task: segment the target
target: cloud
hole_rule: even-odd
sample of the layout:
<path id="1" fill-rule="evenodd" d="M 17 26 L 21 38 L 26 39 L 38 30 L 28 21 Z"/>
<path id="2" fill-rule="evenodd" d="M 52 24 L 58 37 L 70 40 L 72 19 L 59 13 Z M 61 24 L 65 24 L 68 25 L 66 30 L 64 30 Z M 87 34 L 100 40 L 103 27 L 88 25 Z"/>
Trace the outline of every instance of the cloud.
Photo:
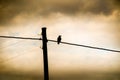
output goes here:
<path id="1" fill-rule="evenodd" d="M 114 0 L 115 5 L 119 8 L 120 8 L 120 0 Z"/>
<path id="2" fill-rule="evenodd" d="M 0 3 L 0 24 L 7 24 L 5 23 L 10 21 L 10 19 L 11 19 L 22 11 L 23 10 L 19 10 L 20 8 L 21 7 L 17 5 L 21 5 L 17 3 L 20 3 L 16 1 L 18 0 L 11 0 L 13 1 L 5 0 L 1 0 Z"/>
<path id="3" fill-rule="evenodd" d="M 29 16 L 33 15 L 36 16 L 34 15 L 41 16 L 48 16 L 53 13 L 60 13 L 68 15 L 73 15 L 83 13 L 83 14 L 90 13 L 95 15 L 100 14 L 109 15 L 116 9 L 118 9 L 120 2 L 119 0 L 114 0 L 116 1 L 112 0 L 111 1 L 109 0 L 63 0 L 65 1 L 61 0 L 57 1 L 59 0 L 0 0 L 0 23 L 1 25 L 8 24 L 11 20 L 12 19 L 16 16 L 21 14 L 25 14 Z"/>

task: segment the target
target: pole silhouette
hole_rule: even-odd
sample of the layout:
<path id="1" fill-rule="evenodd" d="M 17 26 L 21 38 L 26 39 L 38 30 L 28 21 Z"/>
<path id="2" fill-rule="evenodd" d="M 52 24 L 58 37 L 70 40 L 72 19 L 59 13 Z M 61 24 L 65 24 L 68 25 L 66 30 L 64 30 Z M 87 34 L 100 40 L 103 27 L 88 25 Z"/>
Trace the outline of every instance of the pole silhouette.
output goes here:
<path id="1" fill-rule="evenodd" d="M 42 36 L 43 50 L 43 54 L 44 68 L 44 80 L 49 80 L 49 75 L 48 64 L 48 60 L 47 47 L 47 42 L 48 42 L 46 34 L 46 28 L 44 26 L 42 29 Z"/>

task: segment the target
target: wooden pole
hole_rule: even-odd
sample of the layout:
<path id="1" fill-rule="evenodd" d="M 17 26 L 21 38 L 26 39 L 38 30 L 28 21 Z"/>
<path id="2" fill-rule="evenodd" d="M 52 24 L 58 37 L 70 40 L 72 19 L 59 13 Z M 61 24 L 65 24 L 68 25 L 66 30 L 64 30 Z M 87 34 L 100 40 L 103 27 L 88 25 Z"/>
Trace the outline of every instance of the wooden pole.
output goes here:
<path id="1" fill-rule="evenodd" d="M 48 65 L 48 61 L 47 48 L 47 42 L 46 29 L 44 26 L 42 29 L 42 37 L 43 49 L 43 55 L 44 67 L 44 80 L 49 80 L 49 74 Z"/>

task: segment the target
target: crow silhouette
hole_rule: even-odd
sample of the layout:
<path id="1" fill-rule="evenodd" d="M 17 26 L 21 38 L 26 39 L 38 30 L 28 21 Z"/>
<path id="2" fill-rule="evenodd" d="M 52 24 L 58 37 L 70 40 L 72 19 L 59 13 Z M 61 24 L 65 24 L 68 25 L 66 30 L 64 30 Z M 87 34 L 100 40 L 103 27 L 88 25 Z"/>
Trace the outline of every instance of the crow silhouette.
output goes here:
<path id="1" fill-rule="evenodd" d="M 61 40 L 61 35 L 59 35 L 57 39 L 57 44 L 60 44 Z"/>

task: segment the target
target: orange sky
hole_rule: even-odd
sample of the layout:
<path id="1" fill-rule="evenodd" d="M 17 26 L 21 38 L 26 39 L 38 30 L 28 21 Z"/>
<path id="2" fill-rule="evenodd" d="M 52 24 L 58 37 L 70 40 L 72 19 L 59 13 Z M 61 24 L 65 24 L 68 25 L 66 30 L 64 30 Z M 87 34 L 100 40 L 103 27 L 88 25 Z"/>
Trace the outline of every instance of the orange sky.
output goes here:
<path id="1" fill-rule="evenodd" d="M 120 50 L 120 42 L 119 44 L 120 36 L 120 24 L 119 26 L 120 19 L 119 21 L 120 16 L 119 7 L 116 3 L 116 1 L 113 5 L 112 1 L 106 0 L 103 1 L 97 0 L 95 2 L 86 0 L 78 0 L 72 1 L 74 0 L 68 1 L 69 0 L 62 1 L 50 0 L 52 1 L 43 0 L 39 1 L 39 0 L 34 1 L 30 0 L 28 5 L 25 5 L 28 3 L 24 0 L 18 1 L 14 0 L 14 2 L 9 1 L 6 2 L 6 4 L 3 0 L 0 4 L 1 11 L 0 16 L 1 20 L 0 21 L 0 35 L 18 36 L 29 37 L 41 37 L 41 28 L 45 26 L 47 27 L 47 34 L 49 39 L 54 39 L 55 41 L 58 36 L 58 35 L 62 35 L 62 41 L 88 45 L 92 46 L 103 47 L 112 49 L 116 49 Z M 89 49 L 78 47 L 61 44 L 62 45 L 57 45 L 57 43 L 48 42 L 49 65 L 50 73 L 58 73 L 64 71 L 72 72 L 72 71 L 76 72 L 83 71 L 104 71 L 109 72 L 113 71 L 114 72 L 119 70 L 119 58 L 120 54 L 119 53 L 115 53 L 103 51 Z M 6 39 L 2 39 L 0 40 L 1 44 L 1 49 L 0 51 L 2 56 L 0 58 L 1 61 L 6 61 L 6 62 L 1 63 L 1 71 L 11 71 L 26 72 L 39 73 L 43 74 L 43 60 L 42 56 L 43 56 L 41 47 L 42 47 L 41 41 L 30 41 L 20 40 Z M 12 59 L 7 61 L 6 60 L 11 58 L 15 56 L 18 56 L 14 59 Z M 7 12 L 12 12 L 8 14 Z"/>

